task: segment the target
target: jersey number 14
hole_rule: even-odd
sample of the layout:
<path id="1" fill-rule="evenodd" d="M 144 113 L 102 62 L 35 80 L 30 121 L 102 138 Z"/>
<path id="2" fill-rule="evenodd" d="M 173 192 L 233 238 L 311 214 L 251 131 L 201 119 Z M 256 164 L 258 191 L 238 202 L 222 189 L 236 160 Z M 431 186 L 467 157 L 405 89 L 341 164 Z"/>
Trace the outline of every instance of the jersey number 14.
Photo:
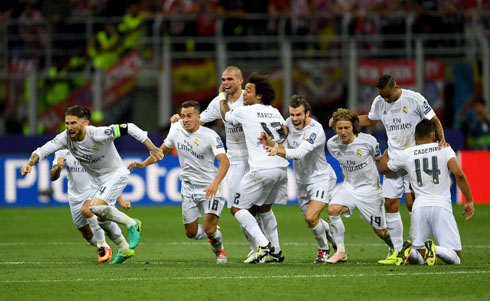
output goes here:
<path id="1" fill-rule="evenodd" d="M 430 176 L 432 176 L 432 180 L 434 184 L 439 184 L 439 176 L 441 173 L 440 169 L 438 167 L 438 161 L 436 156 L 432 156 L 431 158 L 432 164 L 432 169 L 429 169 L 429 158 L 422 158 L 422 168 L 423 172 Z M 416 173 L 417 181 L 418 186 L 423 186 L 422 178 L 421 169 L 420 159 L 415 159 L 414 161 L 415 165 L 415 169 Z"/>

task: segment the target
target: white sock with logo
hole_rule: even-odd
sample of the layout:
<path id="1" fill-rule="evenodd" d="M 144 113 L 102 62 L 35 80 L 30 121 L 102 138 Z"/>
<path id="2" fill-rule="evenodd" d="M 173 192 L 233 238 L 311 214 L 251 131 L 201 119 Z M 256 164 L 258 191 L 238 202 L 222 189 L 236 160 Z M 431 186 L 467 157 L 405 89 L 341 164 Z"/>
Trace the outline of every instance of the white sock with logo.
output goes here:
<path id="1" fill-rule="evenodd" d="M 325 250 L 329 250 L 329 247 L 326 235 L 325 227 L 321 221 L 315 226 L 316 227 L 310 228 L 317 242 L 319 250 L 320 249 Z"/>
<path id="2" fill-rule="evenodd" d="M 395 213 L 386 213 L 386 220 L 388 229 L 394 248 L 396 252 L 400 251 L 403 245 L 403 226 L 400 214 L 401 213 L 397 212 Z"/>
<path id="3" fill-rule="evenodd" d="M 269 211 L 264 213 L 259 213 L 259 216 L 262 222 L 263 229 L 264 233 L 269 241 L 271 242 L 274 248 L 274 253 L 277 254 L 281 251 L 278 234 L 277 225 L 277 221 L 274 214 L 272 210 Z"/>
<path id="4" fill-rule="evenodd" d="M 90 218 L 86 218 L 87 221 L 91 229 L 95 239 L 97 243 L 96 244 L 98 248 L 103 247 L 105 247 L 106 243 L 105 238 L 105 233 L 99 225 L 97 219 L 97 215 L 96 217 L 95 215 Z"/>
<path id="5" fill-rule="evenodd" d="M 198 227 L 196 235 L 192 237 L 192 239 L 199 240 L 206 239 L 207 237 L 206 232 L 205 234 L 204 226 L 200 224 L 198 224 Z"/>
<path id="6" fill-rule="evenodd" d="M 215 233 L 206 237 L 211 240 L 211 246 L 215 254 L 218 251 L 222 250 L 224 248 L 223 246 L 222 235 L 219 229 L 217 229 Z"/>

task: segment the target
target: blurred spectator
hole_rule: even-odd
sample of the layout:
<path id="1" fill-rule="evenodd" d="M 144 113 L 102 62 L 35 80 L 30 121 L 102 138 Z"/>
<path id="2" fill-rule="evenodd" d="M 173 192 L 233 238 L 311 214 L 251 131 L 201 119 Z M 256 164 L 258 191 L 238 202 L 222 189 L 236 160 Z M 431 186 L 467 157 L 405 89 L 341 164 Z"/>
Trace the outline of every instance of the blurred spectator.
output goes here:
<path id="1" fill-rule="evenodd" d="M 463 125 L 462 128 L 463 133 L 467 140 L 467 148 L 475 150 L 490 150 L 490 113 L 486 109 L 486 102 L 483 98 L 479 98 L 473 101 L 472 110 L 468 114 L 466 120 Z"/>
<path id="2" fill-rule="evenodd" d="M 131 4 L 123 18 L 123 22 L 118 25 L 119 32 L 123 35 L 123 51 L 129 51 L 139 49 L 141 45 L 142 28 L 145 20 L 145 13 L 139 9 L 141 8 L 136 4 Z"/>
<path id="3" fill-rule="evenodd" d="M 28 3 L 23 12 L 20 14 L 19 21 L 21 25 L 19 27 L 19 32 L 24 41 L 24 45 L 25 49 L 29 49 L 44 48 L 46 44 L 46 29 L 43 23 L 43 17 L 41 12 L 33 7 L 34 6 Z"/>
<path id="4" fill-rule="evenodd" d="M 115 64 L 119 59 L 119 55 L 120 37 L 112 23 L 109 21 L 104 24 L 104 29 L 97 32 L 98 33 L 94 36 L 89 45 L 87 51 L 89 57 L 92 58 L 92 64 L 94 68 L 101 68 L 106 70 Z"/>

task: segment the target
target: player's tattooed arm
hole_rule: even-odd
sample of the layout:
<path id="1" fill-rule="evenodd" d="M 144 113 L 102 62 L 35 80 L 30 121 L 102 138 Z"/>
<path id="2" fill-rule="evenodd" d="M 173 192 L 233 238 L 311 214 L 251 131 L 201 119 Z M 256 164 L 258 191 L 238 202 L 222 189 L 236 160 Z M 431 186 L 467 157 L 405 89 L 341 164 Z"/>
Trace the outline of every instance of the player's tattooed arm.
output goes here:
<path id="1" fill-rule="evenodd" d="M 21 175 L 24 176 L 31 172 L 32 166 L 37 165 L 35 164 L 39 163 L 39 156 L 36 154 L 32 154 L 28 161 L 21 169 Z"/>

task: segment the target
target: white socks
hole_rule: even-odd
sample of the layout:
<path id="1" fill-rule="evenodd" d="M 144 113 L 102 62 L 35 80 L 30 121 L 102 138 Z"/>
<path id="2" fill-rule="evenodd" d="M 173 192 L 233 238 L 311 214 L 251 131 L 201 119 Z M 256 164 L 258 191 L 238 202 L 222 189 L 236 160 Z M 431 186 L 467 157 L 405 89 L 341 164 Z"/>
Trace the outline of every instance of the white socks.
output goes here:
<path id="1" fill-rule="evenodd" d="M 118 250 L 123 253 L 125 253 L 129 251 L 129 245 L 125 239 L 123 235 L 120 236 L 120 237 L 112 241 L 118 246 Z"/>
<path id="2" fill-rule="evenodd" d="M 206 232 L 205 234 L 204 226 L 200 224 L 198 224 L 198 229 L 196 235 L 191 239 L 199 240 L 206 239 L 207 237 Z"/>
<path id="3" fill-rule="evenodd" d="M 134 220 L 124 213 L 120 211 L 116 208 L 112 206 L 104 205 L 98 205 L 94 206 L 91 206 L 90 209 L 94 214 L 101 217 L 115 222 L 120 224 L 124 224 L 127 227 L 129 227 L 136 224 L 136 221 Z"/>
<path id="4" fill-rule="evenodd" d="M 344 235 L 345 231 L 345 227 L 340 216 L 329 216 L 331 226 L 330 229 L 332 233 L 333 238 L 335 241 L 337 245 L 337 251 L 345 254 Z"/>
<path id="5" fill-rule="evenodd" d="M 275 254 L 279 253 L 281 250 L 279 242 L 279 240 L 277 228 L 277 221 L 274 214 L 272 210 L 269 211 L 264 213 L 259 213 L 259 216 L 262 222 L 262 224 L 264 232 L 263 232 L 268 239 L 272 244 L 273 245 L 275 250 Z"/>
<path id="6" fill-rule="evenodd" d="M 321 220 L 320 220 L 316 227 L 310 228 L 313 233 L 315 239 L 316 239 L 318 246 L 319 249 L 325 250 L 329 250 L 329 247 L 326 235 L 326 231 L 324 225 Z"/>
<path id="7" fill-rule="evenodd" d="M 411 254 L 409 258 L 409 262 L 410 264 L 419 265 L 423 265 L 424 263 L 424 259 L 422 255 L 414 248 L 412 248 L 412 250 Z"/>
<path id="8" fill-rule="evenodd" d="M 269 242 L 265 236 L 260 229 L 256 219 L 252 215 L 248 210 L 242 209 L 235 213 L 235 217 L 241 225 L 253 238 L 258 246 L 264 247 L 268 245 Z"/>
<path id="9" fill-rule="evenodd" d="M 109 221 L 105 221 L 103 222 L 99 222 L 100 227 L 106 232 L 109 237 L 113 242 L 122 235 L 121 229 L 120 228 L 115 222 Z"/>
<path id="10" fill-rule="evenodd" d="M 207 236 L 210 240 L 210 242 L 212 249 L 214 253 L 223 249 L 223 246 L 222 235 L 219 229 L 217 229 L 215 233 L 209 236 Z"/>
<path id="11" fill-rule="evenodd" d="M 453 264 L 458 265 L 462 262 L 461 261 L 455 250 L 435 245 L 435 250 L 436 256 L 440 258 L 445 262 L 449 264 Z"/>
<path id="12" fill-rule="evenodd" d="M 395 213 L 386 213 L 386 219 L 387 225 L 391 239 L 393 243 L 394 248 L 396 252 L 400 251 L 403 245 L 403 226 L 400 214 L 401 213 L 397 212 Z"/>
<path id="13" fill-rule="evenodd" d="M 89 240 L 86 239 L 87 243 L 90 245 L 97 247 L 97 242 L 95 238 L 95 235 Z"/>
<path id="14" fill-rule="evenodd" d="M 95 215 L 90 218 L 86 218 L 87 221 L 91 229 L 95 239 L 97 247 L 105 247 L 105 245 L 107 245 L 105 241 L 105 234 L 101 227 L 99 225 L 97 221 L 97 215 L 96 217 Z"/>

